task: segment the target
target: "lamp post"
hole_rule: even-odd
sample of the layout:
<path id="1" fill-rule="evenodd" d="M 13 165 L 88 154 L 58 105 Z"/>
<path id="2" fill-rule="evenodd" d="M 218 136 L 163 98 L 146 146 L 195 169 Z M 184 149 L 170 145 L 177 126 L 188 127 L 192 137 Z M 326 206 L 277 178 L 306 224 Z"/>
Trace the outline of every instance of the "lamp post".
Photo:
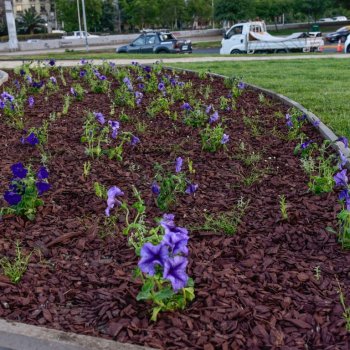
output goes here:
<path id="1" fill-rule="evenodd" d="M 85 37 L 85 42 L 86 50 L 88 53 L 89 49 L 87 33 L 87 26 L 86 19 L 85 4 L 85 0 L 82 0 L 82 4 L 83 18 L 84 25 Z"/>

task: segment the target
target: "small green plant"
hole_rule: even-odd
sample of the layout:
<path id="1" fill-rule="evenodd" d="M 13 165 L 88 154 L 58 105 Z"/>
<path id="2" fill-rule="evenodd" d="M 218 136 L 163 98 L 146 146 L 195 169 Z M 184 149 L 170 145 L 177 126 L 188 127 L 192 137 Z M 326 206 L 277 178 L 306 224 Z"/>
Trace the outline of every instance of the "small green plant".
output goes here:
<path id="1" fill-rule="evenodd" d="M 106 187 L 102 184 L 98 182 L 94 182 L 94 189 L 96 196 L 102 199 L 107 199 L 107 191 Z"/>
<path id="2" fill-rule="evenodd" d="M 86 179 L 88 177 L 91 171 L 91 162 L 89 161 L 85 161 L 83 165 L 83 175 Z"/>
<path id="3" fill-rule="evenodd" d="M 115 105 L 120 106 L 125 106 L 133 108 L 135 107 L 135 99 L 133 91 L 129 91 L 126 85 L 121 85 L 119 88 L 114 91 L 114 101 Z"/>
<path id="4" fill-rule="evenodd" d="M 192 109 L 185 109 L 183 113 L 183 118 L 184 124 L 189 126 L 196 127 L 203 127 L 208 121 L 208 116 L 202 106 L 197 105 Z"/>
<path id="5" fill-rule="evenodd" d="M 320 266 L 315 266 L 314 271 L 314 275 L 316 280 L 319 281 L 321 277 L 321 271 Z"/>
<path id="6" fill-rule="evenodd" d="M 250 117 L 244 116 L 243 118 L 243 122 L 245 126 L 249 127 L 253 136 L 256 137 L 261 135 L 262 133 L 259 126 L 257 117 Z"/>
<path id="7" fill-rule="evenodd" d="M 64 102 L 62 112 L 63 115 L 66 115 L 68 112 L 70 105 L 71 100 L 71 96 L 70 95 L 66 95 L 64 98 Z"/>
<path id="8" fill-rule="evenodd" d="M 229 103 L 229 99 L 223 96 L 220 96 L 219 102 L 220 106 L 220 109 L 223 110 L 227 110 Z"/>
<path id="9" fill-rule="evenodd" d="M 148 124 L 147 126 L 146 122 L 142 121 L 138 121 L 135 125 L 135 128 L 138 134 L 142 134 L 147 130 Z"/>
<path id="10" fill-rule="evenodd" d="M 220 125 L 222 124 L 218 124 L 214 127 L 213 127 L 208 124 L 207 124 L 206 128 L 201 131 L 200 136 L 201 134 L 202 148 L 203 150 L 211 152 L 215 152 L 219 150 L 221 148 L 226 148 L 226 144 L 229 140 L 228 136 L 224 132 L 224 128 Z"/>
<path id="11" fill-rule="evenodd" d="M 350 211 L 346 210 L 346 208 L 343 209 L 343 210 L 338 213 L 337 217 L 339 221 L 340 232 L 338 236 L 343 248 L 346 249 L 350 249 Z"/>
<path id="12" fill-rule="evenodd" d="M 350 332 L 350 306 L 349 308 L 346 304 L 345 297 L 343 293 L 342 289 L 338 280 L 337 279 L 338 285 L 338 291 L 341 305 L 343 309 L 343 317 L 346 323 L 345 326 L 347 332 Z"/>
<path id="13" fill-rule="evenodd" d="M 5 274 L 9 278 L 11 282 L 16 284 L 19 283 L 23 275 L 26 271 L 31 257 L 31 253 L 27 255 L 23 254 L 19 240 L 16 243 L 16 255 L 13 260 L 6 257 L 0 258 L 0 266 Z"/>
<path id="14" fill-rule="evenodd" d="M 84 99 L 85 91 L 83 87 L 79 84 L 74 84 L 71 88 L 70 93 L 74 96 L 77 101 L 82 101 Z"/>
<path id="15" fill-rule="evenodd" d="M 234 206 L 230 212 L 217 215 L 210 214 L 205 216 L 205 222 L 202 226 L 197 229 L 207 231 L 218 233 L 224 233 L 228 235 L 234 235 L 237 231 L 239 225 L 245 213 L 249 206 L 250 200 L 245 200 L 242 196 L 238 201 L 236 205 Z"/>
<path id="16" fill-rule="evenodd" d="M 168 99 L 164 97 L 160 97 L 155 100 L 152 101 L 147 108 L 147 113 L 150 117 L 154 117 L 160 113 L 164 112 L 163 113 L 169 116 L 170 114 L 170 103 Z"/>
<path id="17" fill-rule="evenodd" d="M 288 216 L 287 207 L 286 199 L 285 195 L 280 195 L 279 198 L 280 211 L 283 219 L 286 220 L 288 220 Z"/>

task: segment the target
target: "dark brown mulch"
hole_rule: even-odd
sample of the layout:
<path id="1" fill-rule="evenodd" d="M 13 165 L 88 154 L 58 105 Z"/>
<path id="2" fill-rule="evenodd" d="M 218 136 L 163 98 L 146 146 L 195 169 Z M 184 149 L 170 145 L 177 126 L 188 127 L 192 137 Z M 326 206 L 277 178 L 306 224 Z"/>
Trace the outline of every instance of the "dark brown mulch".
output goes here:
<path id="1" fill-rule="evenodd" d="M 124 159 L 121 163 L 103 157 L 92 161 L 92 173 L 86 180 L 82 175 L 84 162 L 88 160 L 80 139 L 86 109 L 109 115 L 110 102 L 107 96 L 89 92 L 83 101 L 73 103 L 67 115 L 59 117 L 49 128 L 50 175 L 51 191 L 44 195 L 45 206 L 40 208 L 33 222 L 17 217 L 6 217 L 0 223 L 0 255 L 14 256 L 14 241 L 19 240 L 27 253 L 34 251 L 27 271 L 18 285 L 11 284 L 7 278 L 0 274 L 0 318 L 159 348 L 176 349 L 348 349 L 349 340 L 338 292 L 338 279 L 345 295 L 349 297 L 350 254 L 342 250 L 335 235 L 328 232 L 327 227 L 337 228 L 336 214 L 340 209 L 335 192 L 318 196 L 308 192 L 308 178 L 301 168 L 299 159 L 292 154 L 296 143 L 280 139 L 271 131 L 274 125 L 281 133 L 287 134 L 284 117 L 287 107 L 266 98 L 267 103 L 261 103 L 257 93 L 248 89 L 239 97 L 235 111 L 219 111 L 221 118 L 226 118 L 226 133 L 230 135 L 227 152 L 222 151 L 212 154 L 202 151 L 198 129 L 184 126 L 180 118 L 175 121 L 162 114 L 152 119 L 147 116 L 145 110 L 152 97 L 146 94 L 141 106 L 134 109 L 124 108 L 124 112 L 138 121 L 144 121 L 148 127 L 144 133 L 137 134 L 134 123 L 122 123 L 122 128 L 133 131 L 142 140 L 138 147 L 126 146 Z M 154 225 L 154 219 L 163 215 L 155 204 L 150 188 L 154 174 L 153 165 L 158 162 L 172 169 L 177 156 L 192 159 L 195 171 L 192 180 L 200 185 L 195 196 L 181 195 L 173 211 L 177 223 L 191 231 L 188 273 L 195 281 L 196 298 L 186 310 L 160 314 L 157 323 L 149 322 L 150 306 L 135 299 L 141 285 L 131 277 L 138 258 L 121 233 L 122 221 L 114 236 L 100 237 L 106 203 L 94 195 L 93 184 L 98 181 L 108 187 L 115 184 L 125 192 L 124 200 L 132 204 L 132 184 L 139 189 L 147 205 L 148 224 Z M 10 165 L 19 162 L 39 164 L 39 151 L 20 143 L 21 131 L 0 123 L 0 146 L 2 151 L 0 175 L 0 193 L 5 192 L 10 176 Z M 193 229 L 203 224 L 206 214 L 228 213 L 241 197 L 251 201 L 235 236 Z M 25 127 L 40 126 L 52 111 L 62 111 L 63 97 L 69 91 L 72 81 L 67 74 L 67 84 L 45 101 L 45 95 L 35 95 L 35 107 L 25 109 Z M 180 80 L 192 82 L 198 98 L 219 108 L 219 97 L 229 92 L 220 79 L 202 79 L 187 73 Z M 237 157 L 242 141 L 250 152 L 261 152 L 262 158 L 259 163 L 250 167 Z M 289 219 L 282 220 L 279 207 L 279 195 L 286 195 Z M 243 178 L 251 175 L 255 168 L 262 174 L 258 181 L 249 186 L 244 185 Z M 254 137 L 248 125 L 243 122 L 244 116 L 255 119 L 260 131 Z M 323 142 L 310 124 L 303 129 L 311 139 Z M 212 92 L 207 100 L 200 96 L 201 86 L 211 85 Z M 180 114 L 181 103 L 177 102 L 173 108 Z M 319 266 L 320 278 L 316 279 L 314 269 Z M 117 108 L 114 119 L 118 119 L 121 108 Z M 11 85 L 14 77 L 10 71 L 11 79 L 4 89 Z M 275 113 L 282 112 L 282 118 Z"/>

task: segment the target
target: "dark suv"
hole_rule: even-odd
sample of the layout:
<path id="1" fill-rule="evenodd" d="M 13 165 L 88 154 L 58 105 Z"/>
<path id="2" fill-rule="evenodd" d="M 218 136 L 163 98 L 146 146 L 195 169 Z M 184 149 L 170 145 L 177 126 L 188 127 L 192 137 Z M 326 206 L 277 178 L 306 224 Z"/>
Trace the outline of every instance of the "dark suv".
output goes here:
<path id="1" fill-rule="evenodd" d="M 187 40 L 183 41 L 176 39 L 172 33 L 166 32 L 146 32 L 148 33 L 143 33 L 136 39 L 128 45 L 122 46 L 116 49 L 116 53 L 192 53 L 192 46 L 191 41 Z"/>

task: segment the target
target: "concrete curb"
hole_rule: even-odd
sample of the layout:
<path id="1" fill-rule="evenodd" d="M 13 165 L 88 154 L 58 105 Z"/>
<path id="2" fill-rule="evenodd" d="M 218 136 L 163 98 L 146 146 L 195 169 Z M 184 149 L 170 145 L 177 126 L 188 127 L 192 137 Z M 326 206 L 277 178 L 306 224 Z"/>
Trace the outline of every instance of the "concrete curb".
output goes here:
<path id="1" fill-rule="evenodd" d="M 151 350 L 151 348 L 130 344 L 126 344 L 100 338 L 76 334 L 50 329 L 14 322 L 10 322 L 5 320 L 0 319 L 0 350 Z"/>

